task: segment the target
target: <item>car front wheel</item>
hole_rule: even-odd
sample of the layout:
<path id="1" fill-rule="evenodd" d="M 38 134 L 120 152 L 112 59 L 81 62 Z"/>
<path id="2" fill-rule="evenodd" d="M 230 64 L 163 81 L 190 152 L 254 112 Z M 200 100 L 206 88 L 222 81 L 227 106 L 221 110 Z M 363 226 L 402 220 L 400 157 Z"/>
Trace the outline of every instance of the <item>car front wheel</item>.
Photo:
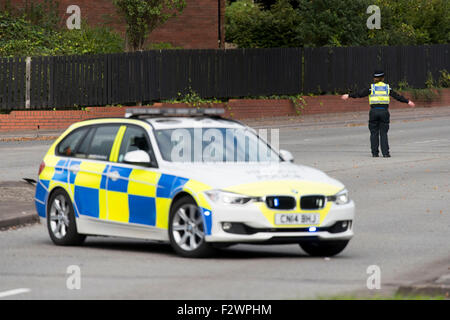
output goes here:
<path id="1" fill-rule="evenodd" d="M 193 199 L 189 197 L 183 197 L 176 202 L 173 206 L 170 215 L 169 231 L 170 243 L 174 250 L 180 255 L 184 257 L 196 258 L 208 256 L 213 252 L 213 248 L 205 241 L 205 233 L 203 215 L 200 208 L 198 207 Z"/>

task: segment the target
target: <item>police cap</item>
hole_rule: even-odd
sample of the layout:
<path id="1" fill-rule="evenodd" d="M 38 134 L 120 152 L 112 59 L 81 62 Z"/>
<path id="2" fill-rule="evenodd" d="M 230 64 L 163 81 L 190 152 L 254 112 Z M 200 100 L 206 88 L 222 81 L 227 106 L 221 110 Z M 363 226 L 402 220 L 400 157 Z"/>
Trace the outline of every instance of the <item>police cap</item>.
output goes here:
<path id="1" fill-rule="evenodd" d="M 377 78 L 381 77 L 385 77 L 383 76 L 385 75 L 383 71 L 379 70 L 376 70 L 373 75 L 373 77 Z"/>

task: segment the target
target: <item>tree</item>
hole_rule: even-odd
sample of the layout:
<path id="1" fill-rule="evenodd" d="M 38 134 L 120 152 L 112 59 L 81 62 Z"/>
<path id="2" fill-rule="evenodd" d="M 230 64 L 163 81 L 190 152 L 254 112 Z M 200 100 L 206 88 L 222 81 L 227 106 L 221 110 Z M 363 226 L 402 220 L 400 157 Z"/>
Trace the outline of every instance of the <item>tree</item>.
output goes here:
<path id="1" fill-rule="evenodd" d="M 450 0 L 291 0 L 238 0 L 228 5 L 226 12 L 226 38 L 228 42 L 232 42 L 240 47 L 276 47 L 359 46 L 382 45 L 413 45 L 445 43 L 450 43 Z M 368 29 L 366 23 L 369 16 L 367 9 L 370 5 L 377 5 L 381 11 L 381 29 Z"/>
<path id="2" fill-rule="evenodd" d="M 242 0 L 235 2 L 228 7 L 226 11 L 226 40 L 235 44 L 242 48 L 292 47 L 301 46 L 302 42 L 302 21 L 300 16 L 292 6 L 288 0 L 278 0 L 271 6 L 269 10 L 264 10 L 261 5 L 250 0 Z"/>
<path id="3" fill-rule="evenodd" d="M 450 1 L 446 0 L 399 0 L 395 1 L 385 0 L 375 0 L 374 4 L 378 5 L 381 9 L 381 13 L 382 29 L 369 31 L 369 37 L 371 40 L 371 44 L 392 45 L 405 45 L 428 44 L 449 43 L 450 39 Z"/>
<path id="4" fill-rule="evenodd" d="M 127 25 L 126 35 L 127 33 L 127 45 L 129 50 L 133 51 L 142 50 L 146 39 L 149 34 L 158 27 L 165 23 L 169 18 L 173 17 L 182 12 L 186 5 L 185 0 L 114 0 L 114 3 L 118 9 L 119 15 L 123 16 Z"/>
<path id="5" fill-rule="evenodd" d="M 368 17 L 366 10 L 370 2 L 367 0 L 322 0 L 318 1 L 304 0 L 297 0 L 299 13 L 301 15 L 304 26 L 303 30 L 304 34 L 304 45 L 313 47 L 316 46 L 357 46 L 366 45 L 367 37 L 367 30 L 366 21 Z"/>

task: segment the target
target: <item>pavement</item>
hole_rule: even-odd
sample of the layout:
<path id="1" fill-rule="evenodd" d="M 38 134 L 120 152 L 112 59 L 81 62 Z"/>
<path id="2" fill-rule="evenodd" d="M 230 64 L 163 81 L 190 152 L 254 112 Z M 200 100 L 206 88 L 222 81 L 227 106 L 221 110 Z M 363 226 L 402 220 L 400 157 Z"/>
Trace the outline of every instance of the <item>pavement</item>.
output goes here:
<path id="1" fill-rule="evenodd" d="M 450 138 L 450 107 L 391 110 L 391 124 L 390 139 L 392 159 L 371 159 L 368 141 L 367 112 L 249 120 L 243 122 L 255 128 L 280 128 L 280 148 L 291 150 L 299 163 L 316 167 L 344 182 L 351 192 L 357 206 L 356 236 L 344 253 L 330 262 L 305 256 L 294 246 L 275 246 L 260 248 L 239 245 L 206 262 L 194 261 L 187 269 L 194 274 L 187 276 L 190 281 L 198 280 L 195 269 L 201 267 L 211 287 L 203 292 L 194 284 L 182 292 L 174 291 L 163 286 L 174 286 L 181 270 L 172 265 L 179 259 L 172 256 L 170 248 L 164 245 L 133 241 L 90 238 L 84 247 L 73 249 L 72 253 L 51 245 L 42 225 L 37 224 L 24 228 L 20 226 L 38 222 L 33 203 L 34 187 L 21 179 L 26 178 L 36 179 L 37 171 L 43 155 L 61 131 L 0 133 L 0 229 L 8 229 L 0 233 L 0 250 L 2 257 L 0 264 L 0 291 L 6 286 L 11 287 L 25 279 L 28 286 L 39 286 L 39 277 L 49 277 L 46 272 L 39 274 L 34 267 L 46 268 L 41 257 L 51 256 L 60 266 L 74 261 L 86 266 L 90 282 L 83 297 L 98 298 L 207 298 L 302 298 L 320 295 L 361 290 L 365 283 L 365 268 L 372 264 L 380 265 L 384 276 L 383 287 L 391 293 L 441 295 L 448 298 L 450 285 L 450 252 L 448 244 L 450 189 L 449 182 Z M 128 264 L 127 259 L 138 259 L 128 278 L 123 278 L 123 270 Z M 152 270 L 165 276 L 149 279 L 145 270 L 148 260 L 152 261 Z M 140 280 L 154 287 L 164 287 L 161 292 L 147 292 L 139 284 Z M 44 292 L 44 298 L 58 298 L 61 292 L 54 288 Z M 90 261 L 110 270 L 106 274 L 98 273 Z M 127 279 L 140 289 L 136 292 L 129 289 Z M 120 292 L 114 290 L 114 282 L 107 279 L 118 279 Z M 102 257 L 110 262 L 99 261 L 97 256 Z M 281 262 L 284 266 L 282 273 L 278 266 Z M 236 284 L 236 277 L 242 281 L 242 285 Z M 75 297 L 63 293 L 64 298 Z M 223 264 L 224 269 L 217 265 L 217 261 Z M 339 270 L 340 276 L 331 276 Z M 299 272 L 298 263 L 303 267 Z"/>
<path id="2" fill-rule="evenodd" d="M 29 183 L 17 181 L 12 181 L 10 182 L 0 182 L 0 230 L 39 222 L 39 218 L 33 205 L 34 192 L 35 188 L 31 185 Z"/>

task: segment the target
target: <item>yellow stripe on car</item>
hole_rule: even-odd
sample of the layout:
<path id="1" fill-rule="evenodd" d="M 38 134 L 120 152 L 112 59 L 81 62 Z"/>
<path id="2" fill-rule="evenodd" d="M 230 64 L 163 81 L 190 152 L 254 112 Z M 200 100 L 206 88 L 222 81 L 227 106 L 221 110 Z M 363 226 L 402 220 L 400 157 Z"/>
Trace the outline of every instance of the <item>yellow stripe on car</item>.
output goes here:
<path id="1" fill-rule="evenodd" d="M 110 155 L 109 161 L 112 162 L 117 162 L 118 157 L 120 149 L 120 148 L 123 138 L 125 132 L 127 127 L 125 125 L 120 127 L 117 133 L 116 138 L 113 145 Z"/>

